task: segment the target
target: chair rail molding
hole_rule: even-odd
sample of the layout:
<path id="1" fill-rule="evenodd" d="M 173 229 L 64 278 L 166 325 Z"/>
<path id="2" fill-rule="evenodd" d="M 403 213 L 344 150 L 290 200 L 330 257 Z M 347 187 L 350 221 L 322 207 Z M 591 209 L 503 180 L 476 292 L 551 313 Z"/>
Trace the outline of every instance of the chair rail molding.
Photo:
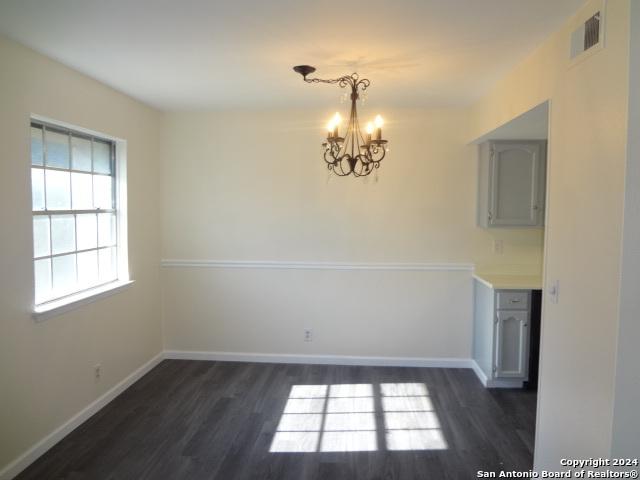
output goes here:
<path id="1" fill-rule="evenodd" d="M 415 262 L 407 263 L 341 262 L 282 261 L 253 261 L 198 259 L 162 259 L 161 266 L 165 268 L 234 268 L 257 269 L 289 269 L 312 270 L 375 270 L 416 271 L 474 271 L 474 263 L 427 263 Z"/>

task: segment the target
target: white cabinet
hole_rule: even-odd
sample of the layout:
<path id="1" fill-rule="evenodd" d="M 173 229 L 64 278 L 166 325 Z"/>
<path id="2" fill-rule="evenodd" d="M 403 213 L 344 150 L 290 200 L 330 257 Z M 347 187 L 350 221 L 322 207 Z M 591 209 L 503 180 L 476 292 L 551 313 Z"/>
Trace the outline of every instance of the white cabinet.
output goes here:
<path id="1" fill-rule="evenodd" d="M 521 387 L 524 382 L 528 380 L 531 306 L 531 290 L 496 290 L 477 280 L 474 283 L 474 334 L 473 357 L 477 367 L 481 372 L 481 378 L 486 387 L 497 387 L 514 388 Z"/>
<path id="2" fill-rule="evenodd" d="M 498 310 L 496 314 L 495 341 L 495 365 L 494 378 L 514 378 L 526 380 L 528 371 L 528 357 L 529 331 L 528 327 L 529 317 L 529 311 L 520 311 Z"/>
<path id="3" fill-rule="evenodd" d="M 533 140 L 521 141 L 492 140 L 479 145 L 478 199 L 477 224 L 484 228 L 507 227 L 533 227 L 542 226 L 544 222 L 544 211 L 546 168 L 546 141 Z"/>

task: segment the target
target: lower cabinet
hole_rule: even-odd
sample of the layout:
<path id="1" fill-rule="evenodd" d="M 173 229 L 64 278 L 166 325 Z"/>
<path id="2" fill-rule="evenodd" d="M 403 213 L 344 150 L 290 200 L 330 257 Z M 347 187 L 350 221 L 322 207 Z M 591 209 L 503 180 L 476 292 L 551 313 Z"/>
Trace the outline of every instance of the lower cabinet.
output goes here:
<path id="1" fill-rule="evenodd" d="M 495 356 L 494 375 L 495 378 L 506 378 L 527 380 L 528 376 L 529 315 L 529 311 L 518 311 L 498 310 L 496 315 L 494 352 Z"/>
<path id="2" fill-rule="evenodd" d="M 524 382 L 528 380 L 529 368 L 530 325 L 531 313 L 531 290 L 496 290 L 478 281 L 474 281 L 475 306 L 474 311 L 474 342 L 473 355 L 480 378 L 487 387 L 521 388 Z"/>

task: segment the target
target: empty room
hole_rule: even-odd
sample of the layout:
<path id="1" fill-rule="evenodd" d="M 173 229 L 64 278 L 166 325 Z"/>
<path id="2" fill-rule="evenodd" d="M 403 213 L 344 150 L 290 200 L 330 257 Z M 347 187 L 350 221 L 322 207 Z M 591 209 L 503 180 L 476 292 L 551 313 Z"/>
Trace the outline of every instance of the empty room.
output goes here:
<path id="1" fill-rule="evenodd" d="M 0 325 L 0 480 L 327 479 L 638 478 L 640 455 L 640 0 L 268 0 L 0 0 Z"/>

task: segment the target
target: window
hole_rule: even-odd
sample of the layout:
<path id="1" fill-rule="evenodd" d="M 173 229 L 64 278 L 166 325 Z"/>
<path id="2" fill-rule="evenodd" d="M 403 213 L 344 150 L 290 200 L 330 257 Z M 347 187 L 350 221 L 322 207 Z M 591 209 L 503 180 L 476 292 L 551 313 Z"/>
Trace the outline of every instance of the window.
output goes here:
<path id="1" fill-rule="evenodd" d="M 94 289 L 121 280 L 128 280 L 125 267 L 119 268 L 126 253 L 126 246 L 119 241 L 122 207 L 118 199 L 116 144 L 114 140 L 38 121 L 31 121 L 31 162 L 35 303 L 37 312 L 39 306 L 45 306 L 55 300 L 67 299 L 72 301 L 74 295 L 85 292 L 92 293 Z"/>

